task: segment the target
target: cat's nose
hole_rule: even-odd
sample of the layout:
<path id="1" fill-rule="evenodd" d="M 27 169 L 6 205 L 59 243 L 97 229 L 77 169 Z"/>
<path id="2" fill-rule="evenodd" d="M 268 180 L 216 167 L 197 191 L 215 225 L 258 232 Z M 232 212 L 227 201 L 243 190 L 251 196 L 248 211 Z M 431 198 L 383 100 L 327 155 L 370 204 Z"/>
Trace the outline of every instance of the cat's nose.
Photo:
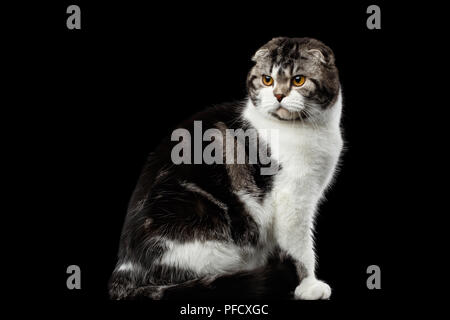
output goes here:
<path id="1" fill-rule="evenodd" d="M 285 96 L 286 95 L 280 94 L 275 94 L 275 96 L 280 103 L 281 101 Z"/>

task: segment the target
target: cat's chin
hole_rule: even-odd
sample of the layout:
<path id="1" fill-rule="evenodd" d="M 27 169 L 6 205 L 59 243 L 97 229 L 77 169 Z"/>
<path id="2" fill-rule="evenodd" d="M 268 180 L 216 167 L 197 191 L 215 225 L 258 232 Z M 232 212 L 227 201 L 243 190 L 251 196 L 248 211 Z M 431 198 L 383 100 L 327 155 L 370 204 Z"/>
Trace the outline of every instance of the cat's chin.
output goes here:
<path id="1" fill-rule="evenodd" d="M 301 119 L 303 120 L 307 118 L 307 115 L 303 112 L 302 111 L 298 112 L 292 112 L 283 107 L 280 106 L 275 112 L 270 113 L 271 115 L 279 120 L 286 121 L 292 121 L 296 120 Z"/>

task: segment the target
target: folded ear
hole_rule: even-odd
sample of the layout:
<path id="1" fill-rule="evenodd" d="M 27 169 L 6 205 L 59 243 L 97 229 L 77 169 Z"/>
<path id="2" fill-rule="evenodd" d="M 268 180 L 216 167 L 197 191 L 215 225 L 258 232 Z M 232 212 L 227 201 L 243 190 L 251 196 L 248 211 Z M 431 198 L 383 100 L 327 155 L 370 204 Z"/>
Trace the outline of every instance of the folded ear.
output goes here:
<path id="1" fill-rule="evenodd" d="M 307 50 L 307 53 L 313 57 L 318 61 L 327 65 L 334 65 L 335 59 L 334 61 L 334 56 L 332 52 L 328 47 L 324 46 L 319 49 L 315 48 Z"/>
<path id="2" fill-rule="evenodd" d="M 283 37 L 275 37 L 265 44 L 256 52 L 252 58 L 252 61 L 259 61 L 264 59 L 269 56 L 270 52 L 278 47 L 280 43 L 284 41 L 287 38 Z"/>
<path id="3" fill-rule="evenodd" d="M 269 52 L 269 49 L 262 47 L 264 48 L 260 48 L 254 55 L 251 60 L 257 62 L 259 60 L 261 60 L 268 56 Z"/>
<path id="4" fill-rule="evenodd" d="M 324 63 L 326 63 L 326 61 L 324 56 L 322 52 L 318 49 L 311 49 L 307 51 L 307 53 L 313 56 L 320 61 Z"/>

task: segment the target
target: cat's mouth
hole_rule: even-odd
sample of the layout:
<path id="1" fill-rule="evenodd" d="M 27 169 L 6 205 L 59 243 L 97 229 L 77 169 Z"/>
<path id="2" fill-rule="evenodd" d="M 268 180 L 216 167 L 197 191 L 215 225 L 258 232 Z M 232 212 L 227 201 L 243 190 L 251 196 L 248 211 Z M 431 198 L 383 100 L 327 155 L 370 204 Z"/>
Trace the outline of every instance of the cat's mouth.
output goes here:
<path id="1" fill-rule="evenodd" d="M 303 111 L 295 112 L 289 111 L 289 110 L 285 108 L 280 106 L 276 111 L 271 113 L 271 115 L 280 120 L 287 121 L 291 121 L 299 119 L 303 120 L 307 118 L 308 114 L 302 110 Z"/>

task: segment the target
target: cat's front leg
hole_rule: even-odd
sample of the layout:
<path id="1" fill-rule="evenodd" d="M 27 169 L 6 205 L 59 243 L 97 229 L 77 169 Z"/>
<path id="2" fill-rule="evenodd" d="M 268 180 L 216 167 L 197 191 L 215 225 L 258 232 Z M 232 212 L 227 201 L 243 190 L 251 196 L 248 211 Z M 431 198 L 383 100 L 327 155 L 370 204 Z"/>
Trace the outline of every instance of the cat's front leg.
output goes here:
<path id="1" fill-rule="evenodd" d="M 322 281 L 317 279 L 315 275 L 315 268 L 316 262 L 313 244 L 313 217 L 315 206 L 303 205 L 301 209 L 297 209 L 288 199 L 280 199 L 279 203 L 275 231 L 277 241 L 282 250 L 289 254 L 296 262 L 300 283 L 296 288 L 294 293 L 295 299 L 310 300 L 329 299 L 331 295 L 331 289 L 329 285 Z"/>
<path id="2" fill-rule="evenodd" d="M 295 299 L 310 300 L 329 299 L 331 295 L 331 289 L 328 284 L 316 278 L 315 271 L 315 266 L 316 262 L 311 231 L 311 227 L 304 235 L 298 234 L 290 239 L 286 239 L 294 244 L 296 240 L 300 244 L 297 249 L 291 249 L 291 255 L 296 259 L 298 274 L 299 272 L 300 283 L 296 288 L 294 292 Z"/>

